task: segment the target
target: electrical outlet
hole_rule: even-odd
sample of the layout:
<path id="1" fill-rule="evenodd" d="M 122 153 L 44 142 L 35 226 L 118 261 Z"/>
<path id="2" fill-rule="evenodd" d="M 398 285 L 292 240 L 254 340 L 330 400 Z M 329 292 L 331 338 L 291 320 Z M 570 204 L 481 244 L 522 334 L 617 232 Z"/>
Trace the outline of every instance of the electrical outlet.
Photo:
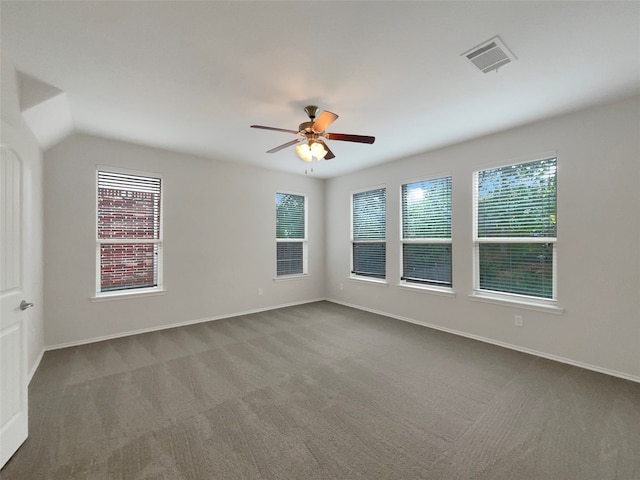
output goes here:
<path id="1" fill-rule="evenodd" d="M 344 289 L 344 287 L 343 283 L 340 283 L 339 285 L 339 289 L 342 290 Z"/>
<path id="2" fill-rule="evenodd" d="M 518 327 L 523 327 L 523 316 L 521 315 L 515 315 L 514 320 L 514 325 Z"/>
<path id="3" fill-rule="evenodd" d="M 262 296 L 263 294 L 263 290 L 262 288 L 258 288 L 257 290 L 257 294 L 258 296 Z"/>

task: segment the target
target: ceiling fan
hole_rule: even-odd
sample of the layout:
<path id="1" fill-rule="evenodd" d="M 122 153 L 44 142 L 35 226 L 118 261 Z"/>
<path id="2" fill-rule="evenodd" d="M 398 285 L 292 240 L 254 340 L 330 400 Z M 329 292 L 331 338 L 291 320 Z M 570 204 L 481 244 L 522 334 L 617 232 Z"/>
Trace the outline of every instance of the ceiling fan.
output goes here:
<path id="1" fill-rule="evenodd" d="M 299 135 L 299 138 L 278 146 L 267 151 L 266 153 L 274 153 L 291 146 L 297 145 L 296 150 L 297 155 L 303 160 L 307 162 L 312 162 L 314 157 L 318 160 L 323 159 L 329 160 L 335 158 L 335 156 L 325 143 L 324 139 L 372 144 L 376 137 L 350 134 L 330 133 L 325 131 L 339 116 L 329 111 L 323 111 L 316 120 L 316 114 L 318 110 L 317 106 L 310 105 L 304 108 L 309 118 L 309 121 L 301 123 L 297 131 L 293 130 L 257 125 L 251 125 L 251 128 L 256 128 L 290 133 Z"/>

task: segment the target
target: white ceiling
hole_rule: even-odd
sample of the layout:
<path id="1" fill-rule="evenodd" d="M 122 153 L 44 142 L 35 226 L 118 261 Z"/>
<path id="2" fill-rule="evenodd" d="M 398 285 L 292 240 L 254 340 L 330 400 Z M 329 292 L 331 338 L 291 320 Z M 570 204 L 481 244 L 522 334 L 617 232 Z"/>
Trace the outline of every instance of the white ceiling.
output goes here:
<path id="1" fill-rule="evenodd" d="M 640 2 L 519 1 L 507 2 L 364 2 L 218 2 L 1 2 L 2 47 L 17 70 L 66 92 L 74 126 L 78 131 L 226 160 L 303 174 L 305 165 L 291 148 L 269 155 L 264 151 L 296 138 L 286 133 L 249 129 L 251 123 L 295 129 L 307 119 L 302 107 L 312 103 L 341 115 L 328 131 L 376 136 L 375 145 L 328 142 L 337 158 L 317 164 L 313 176 L 328 178 L 577 109 L 640 93 Z M 485 75 L 460 54 L 498 34 L 519 60 Z"/>

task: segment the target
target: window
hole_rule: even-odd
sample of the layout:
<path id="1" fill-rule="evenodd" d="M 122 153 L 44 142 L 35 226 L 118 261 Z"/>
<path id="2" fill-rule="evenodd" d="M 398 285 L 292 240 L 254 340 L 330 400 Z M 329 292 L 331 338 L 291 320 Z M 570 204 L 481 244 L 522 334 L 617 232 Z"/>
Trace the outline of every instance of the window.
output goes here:
<path id="1" fill-rule="evenodd" d="M 541 160 L 475 172 L 474 216 L 475 258 L 475 290 L 531 297 L 547 300 L 556 300 L 556 158 Z"/>
<path id="2" fill-rule="evenodd" d="M 276 193 L 276 273 L 277 277 L 292 275 L 307 274 L 307 262 L 306 213 L 306 196 L 283 193 Z"/>
<path id="3" fill-rule="evenodd" d="M 354 193 L 352 199 L 352 275 L 384 279 L 386 274 L 386 188 L 380 188 L 373 190 Z"/>
<path id="4" fill-rule="evenodd" d="M 452 287 L 451 205 L 452 178 L 449 176 L 402 185 L 401 195 L 402 213 L 402 281 L 407 283 Z"/>
<path id="5" fill-rule="evenodd" d="M 120 291 L 139 291 L 151 289 L 158 290 L 161 286 L 161 254 L 162 244 L 161 221 L 161 179 L 142 175 L 98 170 L 97 184 L 97 241 L 98 293 L 106 293 Z"/>

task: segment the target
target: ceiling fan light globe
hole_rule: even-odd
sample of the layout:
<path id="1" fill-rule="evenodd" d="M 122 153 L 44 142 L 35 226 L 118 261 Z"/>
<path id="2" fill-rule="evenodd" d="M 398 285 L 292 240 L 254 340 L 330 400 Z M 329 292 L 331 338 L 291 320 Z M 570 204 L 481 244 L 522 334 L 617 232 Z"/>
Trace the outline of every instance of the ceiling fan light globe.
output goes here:
<path id="1" fill-rule="evenodd" d="M 313 156 L 310 148 L 308 144 L 304 144 L 298 145 L 295 150 L 296 150 L 296 153 L 303 161 L 308 162 L 312 162 L 313 158 Z"/>
<path id="2" fill-rule="evenodd" d="M 327 151 L 321 143 L 315 142 L 310 146 L 310 151 L 312 156 L 317 158 L 318 160 L 322 159 L 326 156 L 328 152 Z"/>

